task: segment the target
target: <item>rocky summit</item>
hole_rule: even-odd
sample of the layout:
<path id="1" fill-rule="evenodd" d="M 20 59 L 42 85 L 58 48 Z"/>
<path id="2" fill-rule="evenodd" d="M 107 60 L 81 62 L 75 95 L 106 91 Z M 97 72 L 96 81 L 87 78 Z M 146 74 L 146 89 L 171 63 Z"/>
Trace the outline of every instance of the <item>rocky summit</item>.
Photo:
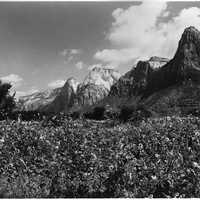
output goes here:
<path id="1" fill-rule="evenodd" d="M 146 94 L 150 94 L 154 92 L 168 87 L 181 82 L 191 79 L 192 81 L 199 82 L 200 78 L 200 33 L 196 28 L 192 27 L 189 27 L 185 29 L 179 42 L 177 50 L 173 58 L 165 65 L 158 70 L 153 73 L 149 78 L 149 83 L 147 87 L 146 88 Z"/>

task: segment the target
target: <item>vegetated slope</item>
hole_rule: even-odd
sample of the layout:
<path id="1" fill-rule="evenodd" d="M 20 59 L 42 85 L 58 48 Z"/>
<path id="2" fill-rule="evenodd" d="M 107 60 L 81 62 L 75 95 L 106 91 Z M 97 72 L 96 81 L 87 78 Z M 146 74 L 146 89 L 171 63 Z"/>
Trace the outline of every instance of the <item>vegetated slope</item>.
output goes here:
<path id="1" fill-rule="evenodd" d="M 177 115 L 189 115 L 187 114 L 199 115 L 200 113 L 200 85 L 198 84 L 193 83 L 192 81 L 188 81 L 188 82 L 177 84 L 175 85 L 162 90 L 160 90 L 154 93 L 144 100 L 140 104 L 144 105 L 148 110 L 161 115 L 161 116 L 172 115 L 176 114 Z"/>
<path id="2" fill-rule="evenodd" d="M 121 124 L 117 124 L 114 126 L 113 122 L 77 121 L 63 121 L 61 126 L 43 125 L 39 122 L 19 123 L 12 121 L 1 121 L 0 124 L 0 162 L 0 197 L 8 197 L 19 198 L 69 197 L 73 198 L 78 197 L 147 197 L 200 197 L 200 187 L 199 183 L 200 179 L 200 119 L 196 117 L 188 117 L 184 118 L 176 117 L 165 117 L 163 118 L 151 119 L 141 122 L 138 127 L 131 123 Z"/>

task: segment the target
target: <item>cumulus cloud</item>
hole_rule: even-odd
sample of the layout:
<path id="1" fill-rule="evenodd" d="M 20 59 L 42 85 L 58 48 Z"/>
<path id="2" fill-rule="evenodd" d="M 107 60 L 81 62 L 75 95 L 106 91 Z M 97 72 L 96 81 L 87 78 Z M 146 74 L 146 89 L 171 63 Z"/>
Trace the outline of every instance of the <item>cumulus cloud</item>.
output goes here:
<path id="1" fill-rule="evenodd" d="M 81 50 L 79 49 L 64 49 L 64 50 L 60 52 L 60 56 L 61 55 L 66 58 L 65 59 L 64 63 L 66 64 L 73 60 L 74 56 L 80 54 L 81 54 Z"/>
<path id="2" fill-rule="evenodd" d="M 62 80 L 58 79 L 60 80 L 55 80 L 49 83 L 48 86 L 48 87 L 53 88 L 57 88 L 61 87 L 65 84 L 65 80 Z"/>
<path id="3" fill-rule="evenodd" d="M 63 56 L 72 55 L 80 54 L 81 52 L 81 50 L 79 49 L 64 49 L 64 50 L 59 53 Z"/>
<path id="4" fill-rule="evenodd" d="M 161 17 L 166 17 L 170 15 L 169 10 L 166 10 L 167 6 L 167 3 L 163 1 L 156 2 L 152 2 L 144 1 L 142 4 L 138 5 L 131 6 L 127 9 L 123 9 L 119 8 L 113 11 L 112 16 L 114 20 L 110 29 L 106 36 L 106 37 L 115 48 L 109 49 L 105 49 L 97 51 L 94 56 L 97 59 L 102 61 L 106 63 L 110 63 L 115 66 L 122 64 L 128 63 L 140 58 L 148 58 L 155 55 L 165 57 L 171 58 L 174 54 L 178 44 L 178 40 L 180 39 L 182 33 L 186 27 L 190 26 L 194 26 L 200 30 L 200 9 L 196 7 L 191 7 L 186 9 L 182 9 L 178 15 L 170 19 L 166 23 L 157 20 Z"/>
<path id="5" fill-rule="evenodd" d="M 77 69 L 81 70 L 83 68 L 84 64 L 84 63 L 80 61 L 81 62 L 77 62 L 75 65 Z"/>
<path id="6" fill-rule="evenodd" d="M 19 87 L 21 84 L 23 80 L 23 78 L 16 74 L 10 74 L 8 75 L 0 78 L 0 79 L 2 82 L 9 83 L 15 88 Z"/>

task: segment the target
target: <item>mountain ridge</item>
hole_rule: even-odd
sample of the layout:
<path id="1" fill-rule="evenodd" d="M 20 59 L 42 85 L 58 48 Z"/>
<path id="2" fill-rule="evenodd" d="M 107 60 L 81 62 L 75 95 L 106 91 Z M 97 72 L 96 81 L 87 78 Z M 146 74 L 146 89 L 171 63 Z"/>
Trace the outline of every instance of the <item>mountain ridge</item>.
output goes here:
<path id="1" fill-rule="evenodd" d="M 163 94 L 163 102 L 167 98 L 171 99 L 174 94 L 178 99 L 178 91 L 181 90 L 183 91 L 183 98 L 188 95 L 184 95 L 187 89 L 183 89 L 191 86 L 184 86 L 185 82 L 193 82 L 198 85 L 200 81 L 200 33 L 196 28 L 191 26 L 185 29 L 178 43 L 178 46 L 173 58 L 169 60 L 170 59 L 154 56 L 150 57 L 150 59 L 138 62 L 135 67 L 134 67 L 122 76 L 114 69 L 96 67 L 89 72 L 82 83 L 78 83 L 72 79 L 67 81 L 63 87 L 57 96 L 48 106 L 44 106 L 46 111 L 63 112 L 67 112 L 76 108 L 80 109 L 85 106 L 98 105 L 98 102 L 104 102 L 106 105 L 108 101 L 111 106 L 119 99 L 123 99 L 124 102 L 130 102 L 135 100 L 139 104 L 144 104 L 150 98 L 156 106 L 156 104 L 160 105 L 159 100 L 157 102 L 156 98 L 151 98 L 152 95 L 159 95 L 158 99 L 162 99 L 162 95 L 160 96 L 163 90 L 170 90 Z M 195 92 L 200 87 L 194 87 Z M 170 91 L 174 86 L 172 94 Z"/>

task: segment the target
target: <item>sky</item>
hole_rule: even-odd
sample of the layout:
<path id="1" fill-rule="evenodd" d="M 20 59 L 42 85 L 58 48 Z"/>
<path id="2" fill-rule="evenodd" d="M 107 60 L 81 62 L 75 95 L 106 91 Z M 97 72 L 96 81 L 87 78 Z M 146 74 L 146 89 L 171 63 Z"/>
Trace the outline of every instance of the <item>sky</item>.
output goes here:
<path id="1" fill-rule="evenodd" d="M 81 82 L 89 71 L 89 70 L 95 66 L 114 68 L 122 74 L 126 72 L 132 68 L 139 59 L 145 60 L 153 56 L 158 56 L 172 58 L 176 50 L 181 35 L 186 27 L 193 26 L 200 30 L 200 2 L 180 2 L 152 1 L 147 1 L 119 2 L 0 2 L 0 79 L 4 82 L 10 82 L 13 86 L 12 91 L 16 91 L 16 97 L 26 95 L 35 92 L 62 86 L 68 78 L 74 77 Z"/>

